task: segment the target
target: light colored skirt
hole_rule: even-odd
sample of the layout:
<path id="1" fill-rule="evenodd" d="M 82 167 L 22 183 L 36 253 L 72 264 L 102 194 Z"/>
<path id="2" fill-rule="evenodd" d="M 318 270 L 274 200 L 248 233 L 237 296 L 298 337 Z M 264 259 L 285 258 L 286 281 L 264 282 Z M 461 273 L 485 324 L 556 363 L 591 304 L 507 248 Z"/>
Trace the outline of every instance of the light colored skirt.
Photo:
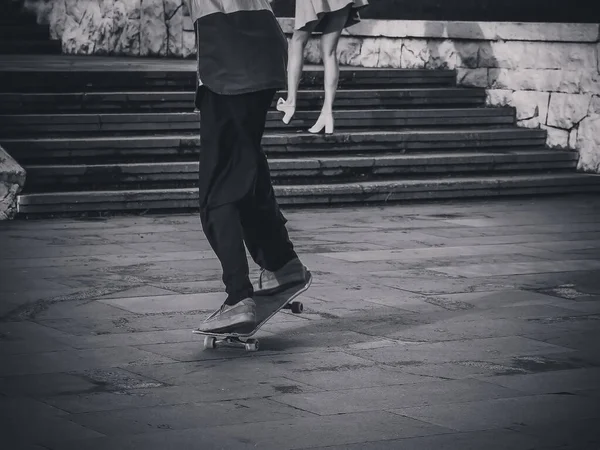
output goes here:
<path id="1" fill-rule="evenodd" d="M 321 33 L 326 26 L 328 17 L 328 13 L 334 12 L 348 8 L 349 12 L 348 18 L 344 27 L 345 28 L 360 22 L 358 10 L 368 5 L 368 0 L 296 0 L 295 19 L 295 30 L 302 29 L 308 25 L 317 22 L 317 25 L 313 31 Z"/>

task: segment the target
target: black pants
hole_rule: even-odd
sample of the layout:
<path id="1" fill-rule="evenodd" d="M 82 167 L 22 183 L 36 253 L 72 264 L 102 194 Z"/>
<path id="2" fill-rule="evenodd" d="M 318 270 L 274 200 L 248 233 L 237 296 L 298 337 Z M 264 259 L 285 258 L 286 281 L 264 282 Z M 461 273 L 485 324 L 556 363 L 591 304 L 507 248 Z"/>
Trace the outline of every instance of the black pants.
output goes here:
<path id="1" fill-rule="evenodd" d="M 224 282 L 228 296 L 226 303 L 233 304 L 253 295 L 244 243 L 254 261 L 262 268 L 275 271 L 297 256 L 290 240 L 285 226 L 286 220 L 279 208 L 273 191 L 268 163 L 261 145 L 267 113 L 276 90 L 262 91 L 240 95 L 219 95 L 203 87 L 197 101 L 201 116 L 201 149 L 199 174 L 200 214 L 204 233 L 222 265 Z"/>

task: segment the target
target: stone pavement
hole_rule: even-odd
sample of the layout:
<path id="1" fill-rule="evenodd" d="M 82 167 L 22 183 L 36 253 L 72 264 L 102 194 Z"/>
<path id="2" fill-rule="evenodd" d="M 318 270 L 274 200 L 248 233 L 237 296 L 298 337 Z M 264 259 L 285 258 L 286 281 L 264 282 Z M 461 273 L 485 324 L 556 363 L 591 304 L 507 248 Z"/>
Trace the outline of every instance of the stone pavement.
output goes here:
<path id="1" fill-rule="evenodd" d="M 302 256 L 315 275 L 315 285 L 303 296 L 305 315 L 280 313 L 260 332 L 261 349 L 257 354 L 235 349 L 202 350 L 202 339 L 190 330 L 222 301 L 219 265 L 201 234 L 199 219 L 194 215 L 0 222 L 0 435 L 3 449 L 118 449 L 364 449 L 451 450 L 600 449 L 600 198 L 583 196 L 552 199 L 516 200 L 297 211 L 287 212 L 291 233 Z"/>

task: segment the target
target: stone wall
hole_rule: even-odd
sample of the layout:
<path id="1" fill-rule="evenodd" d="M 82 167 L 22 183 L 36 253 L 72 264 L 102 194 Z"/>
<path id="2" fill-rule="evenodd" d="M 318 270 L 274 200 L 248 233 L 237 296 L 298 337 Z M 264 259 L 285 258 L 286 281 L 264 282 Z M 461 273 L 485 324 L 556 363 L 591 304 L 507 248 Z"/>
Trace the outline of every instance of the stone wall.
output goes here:
<path id="1" fill-rule="evenodd" d="M 187 8 L 183 0 L 25 0 L 25 8 L 36 13 L 38 17 L 38 22 L 50 24 L 51 37 L 62 41 L 63 53 L 69 54 L 180 57 L 189 57 L 194 55 L 195 49 L 194 30 Z"/>
<path id="2" fill-rule="evenodd" d="M 581 155 L 579 166 L 580 170 L 600 173 L 600 47 L 599 24 L 422 21 L 365 20 L 347 30 L 341 40 L 338 53 L 342 64 L 371 67 L 457 69 L 459 85 L 487 88 L 488 104 L 494 106 L 510 105 L 516 107 L 519 126 L 542 128 L 548 130 L 548 145 L 552 147 L 578 149 Z M 38 12 L 39 21 L 50 23 L 52 36 L 62 40 L 64 54 L 102 54 L 139 56 L 192 57 L 195 51 L 193 27 L 183 0 L 26 0 L 27 7 Z M 319 63 L 321 59 L 317 36 L 308 47 L 306 57 L 308 62 Z M 293 19 L 279 19 L 285 32 L 292 32 Z"/>
<path id="3" fill-rule="evenodd" d="M 5 220 L 14 218 L 17 212 L 17 197 L 24 185 L 26 176 L 24 169 L 20 167 L 13 158 L 0 146 L 0 220 Z"/>

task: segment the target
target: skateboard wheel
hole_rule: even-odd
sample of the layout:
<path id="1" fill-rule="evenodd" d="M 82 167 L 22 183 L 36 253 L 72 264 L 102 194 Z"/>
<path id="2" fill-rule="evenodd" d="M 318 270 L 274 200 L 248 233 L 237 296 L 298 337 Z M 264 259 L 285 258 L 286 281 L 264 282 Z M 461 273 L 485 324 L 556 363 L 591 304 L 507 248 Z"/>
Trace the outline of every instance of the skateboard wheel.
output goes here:
<path id="1" fill-rule="evenodd" d="M 245 344 L 245 347 L 247 351 L 254 352 L 258 351 L 259 347 L 259 341 L 255 339 L 248 339 Z"/>
<path id="2" fill-rule="evenodd" d="M 291 305 L 291 309 L 292 313 L 297 314 L 299 314 L 303 312 L 303 304 L 300 302 L 292 302 Z"/>
<path id="3" fill-rule="evenodd" d="M 216 338 L 211 336 L 206 336 L 204 339 L 204 348 L 207 349 L 215 349 L 216 347 Z"/>

